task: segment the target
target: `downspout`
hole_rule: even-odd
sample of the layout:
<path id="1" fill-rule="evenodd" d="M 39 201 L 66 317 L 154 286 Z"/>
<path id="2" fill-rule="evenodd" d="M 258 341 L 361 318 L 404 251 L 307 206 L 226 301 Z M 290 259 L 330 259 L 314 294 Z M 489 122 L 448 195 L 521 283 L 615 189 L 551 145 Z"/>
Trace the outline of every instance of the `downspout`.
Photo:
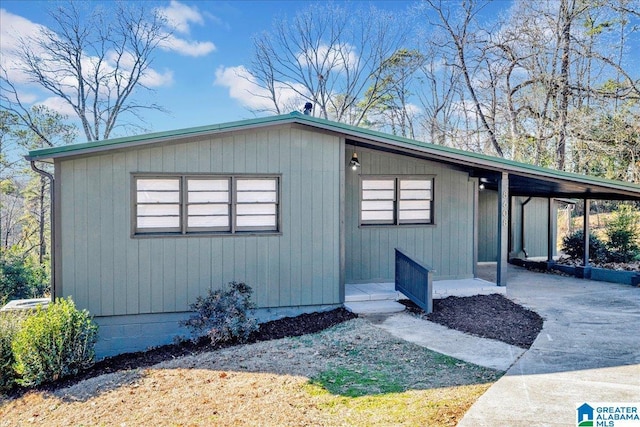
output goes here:
<path id="1" fill-rule="evenodd" d="M 531 201 L 532 197 L 530 196 L 528 199 L 521 204 L 521 241 L 522 251 L 524 254 L 526 260 L 529 256 L 525 247 L 525 206 Z"/>
<path id="2" fill-rule="evenodd" d="M 50 251 L 51 257 L 50 278 L 51 300 L 55 301 L 56 296 L 55 291 L 56 289 L 54 265 L 55 267 L 55 242 L 54 209 L 54 176 L 48 172 L 37 167 L 34 160 L 30 160 L 30 164 L 32 169 L 39 174 L 49 180 L 50 188 L 50 224 L 51 234 L 50 243 L 51 247 Z"/>

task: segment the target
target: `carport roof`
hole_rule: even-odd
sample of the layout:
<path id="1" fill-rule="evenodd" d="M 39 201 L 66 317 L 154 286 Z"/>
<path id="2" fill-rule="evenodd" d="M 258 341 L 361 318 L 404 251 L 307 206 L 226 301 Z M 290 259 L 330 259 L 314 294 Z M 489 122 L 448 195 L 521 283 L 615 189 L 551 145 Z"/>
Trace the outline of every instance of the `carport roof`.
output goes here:
<path id="1" fill-rule="evenodd" d="M 51 161 L 58 159 L 96 154 L 143 145 L 164 143 L 172 141 L 242 130 L 262 128 L 277 125 L 292 124 L 341 134 L 349 142 L 362 146 L 446 163 L 469 172 L 473 176 L 480 178 L 490 188 L 496 184 L 502 173 L 509 174 L 509 189 L 511 195 L 563 198 L 582 198 L 612 200 L 640 200 L 640 185 L 544 168 L 528 164 L 476 153 L 423 142 L 309 116 L 295 112 L 290 114 L 273 116 L 220 124 L 119 138 L 30 151 L 25 159 L 32 161 Z"/>

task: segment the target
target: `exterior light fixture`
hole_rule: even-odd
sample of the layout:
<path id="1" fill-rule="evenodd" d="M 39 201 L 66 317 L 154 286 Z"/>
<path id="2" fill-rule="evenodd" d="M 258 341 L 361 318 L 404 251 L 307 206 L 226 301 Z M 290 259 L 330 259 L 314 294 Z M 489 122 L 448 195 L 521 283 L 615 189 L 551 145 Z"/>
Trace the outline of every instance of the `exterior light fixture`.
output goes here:
<path id="1" fill-rule="evenodd" d="M 354 150 L 354 152 L 351 159 L 349 163 L 350 166 L 354 171 L 358 169 L 361 165 L 358 159 L 357 153 Z"/>
<path id="2" fill-rule="evenodd" d="M 485 189 L 485 185 L 486 184 L 482 183 L 479 185 L 479 189 L 481 190 L 484 190 Z"/>

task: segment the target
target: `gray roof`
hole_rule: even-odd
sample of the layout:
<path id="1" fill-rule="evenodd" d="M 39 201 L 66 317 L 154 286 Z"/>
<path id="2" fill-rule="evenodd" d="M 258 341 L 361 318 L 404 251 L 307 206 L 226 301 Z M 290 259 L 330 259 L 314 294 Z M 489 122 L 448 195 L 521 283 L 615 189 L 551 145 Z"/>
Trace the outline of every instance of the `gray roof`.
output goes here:
<path id="1" fill-rule="evenodd" d="M 234 131 L 275 126 L 285 124 L 297 124 L 342 135 L 349 141 L 364 147 L 443 162 L 467 171 L 473 176 L 480 178 L 488 188 L 494 188 L 502 173 L 509 174 L 509 189 L 511 195 L 546 197 L 581 198 L 613 200 L 640 200 L 640 185 L 631 183 L 554 170 L 505 159 L 418 141 L 296 113 L 287 114 L 220 124 L 119 138 L 30 151 L 25 158 L 35 161 L 53 161 L 74 156 L 95 154 L 113 150 L 172 141 L 192 137 L 212 135 Z"/>

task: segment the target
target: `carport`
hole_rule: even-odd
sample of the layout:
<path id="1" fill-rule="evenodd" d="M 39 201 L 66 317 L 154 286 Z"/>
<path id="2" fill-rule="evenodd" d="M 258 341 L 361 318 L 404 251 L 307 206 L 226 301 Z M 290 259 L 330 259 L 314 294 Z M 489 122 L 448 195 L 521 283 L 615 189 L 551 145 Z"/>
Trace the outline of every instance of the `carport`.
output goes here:
<path id="1" fill-rule="evenodd" d="M 363 130 L 358 133 L 367 133 L 366 138 L 355 134 L 348 135 L 359 147 L 370 148 L 391 153 L 434 160 L 448 164 L 478 179 L 478 190 L 486 189 L 497 191 L 498 196 L 497 219 L 498 226 L 496 236 L 498 245 L 497 268 L 497 285 L 507 286 L 507 266 L 509 262 L 509 226 L 511 222 L 511 199 L 515 197 L 537 197 L 546 199 L 549 212 L 547 226 L 547 263 L 553 263 L 552 214 L 554 200 L 559 199 L 583 200 L 585 204 L 584 220 L 585 236 L 589 236 L 589 208 L 592 200 L 625 201 L 640 201 L 640 185 L 628 182 L 617 181 L 569 172 L 559 171 L 471 152 L 467 152 L 395 137 L 378 138 L 376 134 L 372 139 L 373 132 Z M 585 239 L 585 258 L 583 264 L 585 268 L 589 268 L 589 256 L 588 239 Z M 476 243 L 478 239 L 476 226 Z M 476 199 L 476 212 L 478 203 Z"/>
<path id="2" fill-rule="evenodd" d="M 534 167 L 523 168 L 519 164 L 501 172 L 477 169 L 472 172 L 479 177 L 481 183 L 487 188 L 492 188 L 498 191 L 499 198 L 498 221 L 499 226 L 498 241 L 499 252 L 497 278 L 498 285 L 502 286 L 506 285 L 506 272 L 509 259 L 508 252 L 509 226 L 512 213 L 510 201 L 512 197 L 537 197 L 547 199 L 548 214 L 547 219 L 547 261 L 548 265 L 554 262 L 553 258 L 554 246 L 552 217 L 554 213 L 553 207 L 555 199 L 567 199 L 580 200 L 584 201 L 583 226 L 583 235 L 587 237 L 590 233 L 589 227 L 590 205 L 592 200 L 601 200 L 636 201 L 640 200 L 640 186 L 630 183 L 606 180 L 588 176 L 584 176 Z M 584 238 L 584 257 L 581 263 L 584 269 L 589 270 L 589 246 L 588 239 Z"/>

